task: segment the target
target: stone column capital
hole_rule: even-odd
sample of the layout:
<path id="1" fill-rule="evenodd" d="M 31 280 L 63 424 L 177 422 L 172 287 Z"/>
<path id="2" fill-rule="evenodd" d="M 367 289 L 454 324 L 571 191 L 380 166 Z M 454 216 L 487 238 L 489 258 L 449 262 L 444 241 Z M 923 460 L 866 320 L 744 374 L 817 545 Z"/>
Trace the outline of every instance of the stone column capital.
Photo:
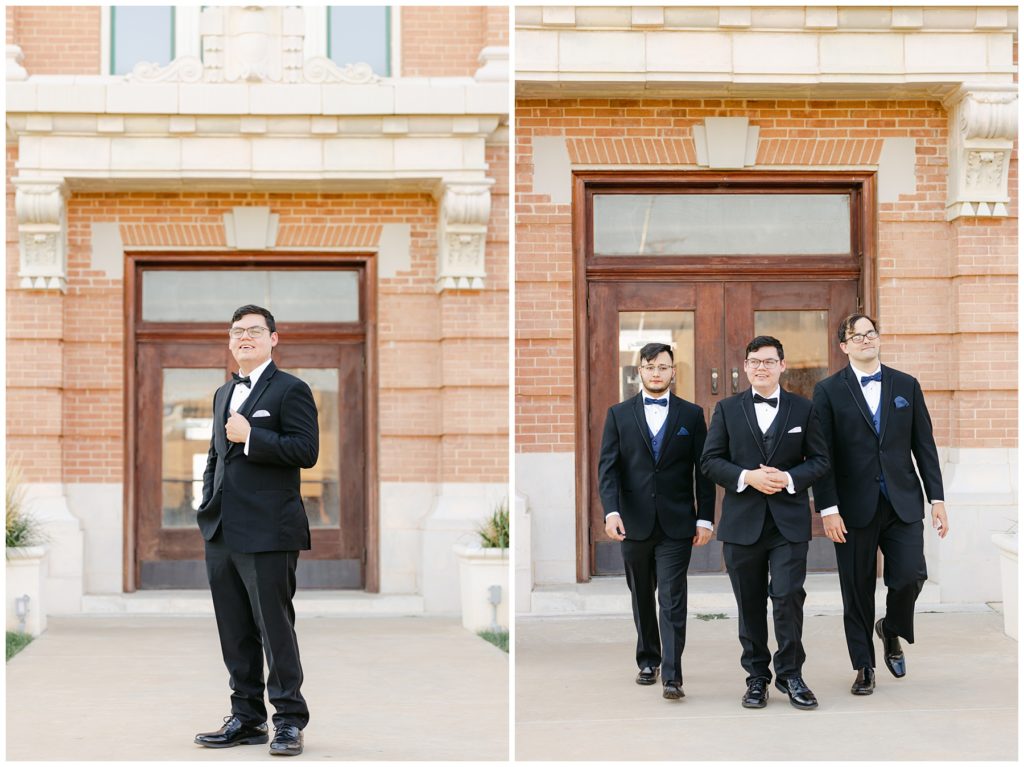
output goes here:
<path id="1" fill-rule="evenodd" d="M 20 176 L 10 179 L 15 188 L 15 208 L 18 225 L 20 258 L 19 287 L 26 289 L 56 289 L 64 291 L 66 287 L 67 231 L 66 205 L 68 194 L 68 186 L 63 178 L 37 178 Z"/>
<path id="2" fill-rule="evenodd" d="M 439 202 L 438 225 L 438 244 L 439 250 L 437 287 L 439 291 L 451 289 L 483 289 L 486 274 L 484 257 L 487 228 L 490 212 L 492 179 L 460 181 L 443 180 L 434 195 Z"/>

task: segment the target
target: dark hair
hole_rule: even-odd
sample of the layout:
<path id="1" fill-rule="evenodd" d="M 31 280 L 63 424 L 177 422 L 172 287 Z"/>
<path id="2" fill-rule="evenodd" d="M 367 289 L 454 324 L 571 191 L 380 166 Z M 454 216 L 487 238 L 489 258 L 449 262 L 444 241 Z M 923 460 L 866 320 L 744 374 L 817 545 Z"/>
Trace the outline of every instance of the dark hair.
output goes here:
<path id="1" fill-rule="evenodd" d="M 763 335 L 754 338 L 747 346 L 745 350 L 745 357 L 749 355 L 752 351 L 769 346 L 773 347 L 777 350 L 779 359 L 784 361 L 784 353 L 782 343 L 774 337 Z"/>
<path id="2" fill-rule="evenodd" d="M 667 352 L 674 363 L 674 355 L 670 345 L 661 343 L 648 343 L 641 348 L 639 353 L 641 360 L 649 362 L 655 360 L 662 352 Z"/>
<path id="3" fill-rule="evenodd" d="M 861 319 L 867 319 L 871 322 L 874 329 L 877 333 L 879 327 L 877 322 L 871 317 L 865 314 L 859 313 L 854 313 L 844 318 L 839 324 L 837 334 L 839 342 L 844 344 L 847 340 L 847 333 L 852 332 L 856 323 Z"/>
<path id="4" fill-rule="evenodd" d="M 276 324 L 273 316 L 269 310 L 255 305 L 245 305 L 235 310 L 231 320 L 232 325 L 246 315 L 253 314 L 258 314 L 264 317 L 267 323 L 267 327 L 271 333 L 276 332 Z"/>

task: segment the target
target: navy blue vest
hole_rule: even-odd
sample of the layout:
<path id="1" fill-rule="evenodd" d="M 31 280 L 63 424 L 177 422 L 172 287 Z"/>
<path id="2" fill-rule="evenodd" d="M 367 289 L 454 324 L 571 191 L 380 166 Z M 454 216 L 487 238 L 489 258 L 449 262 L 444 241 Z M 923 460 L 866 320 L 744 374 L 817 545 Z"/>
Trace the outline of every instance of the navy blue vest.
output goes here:
<path id="1" fill-rule="evenodd" d="M 651 438 L 655 461 L 656 462 L 660 459 L 660 455 L 667 429 L 668 418 L 666 418 L 657 434 L 652 434 Z"/>

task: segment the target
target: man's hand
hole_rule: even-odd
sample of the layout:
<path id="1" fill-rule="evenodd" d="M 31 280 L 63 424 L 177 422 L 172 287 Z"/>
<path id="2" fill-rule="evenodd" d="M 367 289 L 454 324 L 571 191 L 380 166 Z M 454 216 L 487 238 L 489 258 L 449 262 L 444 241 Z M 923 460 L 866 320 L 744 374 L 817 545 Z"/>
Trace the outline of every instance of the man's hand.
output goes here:
<path id="1" fill-rule="evenodd" d="M 785 473 L 779 471 L 771 467 L 762 467 L 762 468 L 751 470 L 747 470 L 745 477 L 745 482 L 759 491 L 765 494 L 773 494 L 785 489 L 788 484 Z"/>
<path id="2" fill-rule="evenodd" d="M 252 428 L 246 418 L 238 414 L 237 411 L 231 410 L 229 419 L 226 423 L 226 434 L 229 441 L 235 443 L 245 443 Z"/>
<path id="3" fill-rule="evenodd" d="M 822 522 L 827 537 L 834 542 L 845 543 L 846 539 L 844 534 L 848 531 L 839 513 L 822 516 Z"/>
<path id="4" fill-rule="evenodd" d="M 710 541 L 712 534 L 712 530 L 702 526 L 698 526 L 696 529 L 696 533 L 692 541 L 693 546 L 702 546 L 706 544 Z"/>
<path id="5" fill-rule="evenodd" d="M 614 540 L 621 541 L 625 539 L 625 531 L 621 517 L 618 513 L 612 513 L 606 518 L 605 525 L 605 531 L 607 536 Z"/>
<path id="6" fill-rule="evenodd" d="M 932 505 L 931 511 L 932 525 L 936 530 L 940 538 L 944 538 L 949 533 L 949 526 L 946 511 L 943 502 L 938 502 Z"/>

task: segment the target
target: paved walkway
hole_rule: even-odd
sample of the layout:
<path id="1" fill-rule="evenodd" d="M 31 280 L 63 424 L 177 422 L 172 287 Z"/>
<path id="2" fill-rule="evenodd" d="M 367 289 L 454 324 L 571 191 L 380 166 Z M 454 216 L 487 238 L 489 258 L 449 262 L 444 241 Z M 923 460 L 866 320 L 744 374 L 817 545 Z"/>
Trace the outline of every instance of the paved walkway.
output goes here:
<path id="1" fill-rule="evenodd" d="M 282 761 L 268 755 L 266 746 L 245 746 L 213 751 L 192 744 L 195 732 L 217 729 L 230 709 L 227 675 L 220 658 L 216 629 L 213 618 L 117 617 L 50 618 L 48 631 L 7 664 L 7 760 L 211 760 L 218 762 L 253 760 Z M 305 675 L 303 690 L 311 711 L 302 760 L 506 760 L 508 753 L 508 655 L 462 628 L 457 618 L 299 618 L 297 626 Z"/>
<path id="2" fill-rule="evenodd" d="M 840 615 L 809 616 L 805 619 L 804 642 L 808 656 L 803 675 L 821 703 L 816 711 L 800 711 L 791 707 L 784 695 L 772 687 L 767 709 L 745 710 L 738 703 L 745 687 L 735 618 L 703 621 L 690 616 L 684 660 L 684 700 L 671 702 L 661 698 L 661 686 L 642 687 L 635 684 L 635 633 L 630 616 L 516 619 L 516 760 L 733 760 L 782 761 L 805 760 L 1016 760 L 1018 738 L 1017 643 L 1003 635 L 1001 614 L 991 611 L 917 615 L 918 643 L 905 646 L 909 675 L 896 681 L 883 666 L 877 670 L 877 688 L 872 696 L 857 697 L 848 693 L 852 679 Z"/>

